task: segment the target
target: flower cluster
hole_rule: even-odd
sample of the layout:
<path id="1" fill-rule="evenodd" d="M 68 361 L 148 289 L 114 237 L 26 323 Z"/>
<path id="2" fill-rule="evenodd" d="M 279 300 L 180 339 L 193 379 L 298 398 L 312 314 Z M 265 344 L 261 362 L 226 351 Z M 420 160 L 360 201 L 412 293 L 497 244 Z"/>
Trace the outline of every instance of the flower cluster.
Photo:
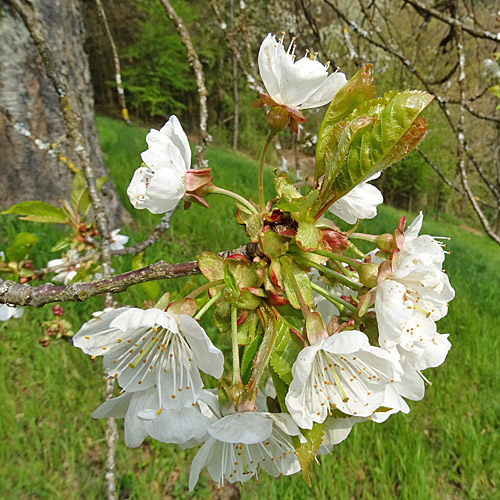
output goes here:
<path id="1" fill-rule="evenodd" d="M 134 207 L 160 214 L 174 209 L 180 201 L 205 203 L 204 196 L 217 193 L 237 199 L 236 222 L 245 227 L 249 240 L 246 255 L 235 253 L 227 258 L 206 251 L 199 256 L 197 267 L 208 282 L 173 303 L 164 295 L 152 309 L 125 307 L 97 312 L 74 337 L 74 345 L 93 357 L 102 356 L 107 377 L 116 378 L 122 393 L 101 405 L 94 413 L 95 418 L 124 418 L 126 445 L 136 448 L 148 437 L 187 448 L 201 445 L 192 463 L 188 486 L 193 490 L 204 467 L 217 484 L 244 482 L 265 472 L 275 477 L 301 471 L 308 479 L 308 466 L 315 456 L 327 453 L 348 436 L 354 424 L 368 420 L 380 423 L 396 412 L 410 412 L 406 399 L 421 400 L 425 388 L 423 370 L 442 364 L 450 348 L 447 334 L 437 333 L 436 321 L 444 317 L 455 294 L 443 269 L 444 245 L 428 235 L 420 235 L 423 218 L 421 213 L 406 230 L 403 216 L 392 233 L 374 235 L 356 232 L 359 219 L 372 219 L 384 197 L 370 181 L 417 146 L 426 133 L 425 120 L 418 115 L 433 98 L 420 91 L 393 92 L 376 99 L 369 65 L 347 82 L 343 73 L 327 74 L 326 67 L 308 56 L 294 63 L 294 44 L 286 52 L 282 41 L 269 34 L 259 52 L 259 68 L 268 93 L 261 100 L 272 107 L 267 120 L 271 129 L 259 167 L 259 204 L 213 185 L 208 171 L 190 170 L 191 155 L 186 135 L 175 116 L 160 131 L 152 130 L 147 136 L 148 150 L 142 153 L 143 166 L 136 171 L 127 192 Z M 276 198 L 265 201 L 263 187 L 265 154 L 280 115 L 293 129 L 301 118 L 300 110 L 331 102 L 318 136 L 315 175 L 296 184 L 276 168 L 274 176 Z M 213 307 L 217 332 L 231 339 L 231 369 L 224 373 L 224 357 L 198 322 Z M 359 239 L 369 248 L 365 254 L 357 245 Z"/>

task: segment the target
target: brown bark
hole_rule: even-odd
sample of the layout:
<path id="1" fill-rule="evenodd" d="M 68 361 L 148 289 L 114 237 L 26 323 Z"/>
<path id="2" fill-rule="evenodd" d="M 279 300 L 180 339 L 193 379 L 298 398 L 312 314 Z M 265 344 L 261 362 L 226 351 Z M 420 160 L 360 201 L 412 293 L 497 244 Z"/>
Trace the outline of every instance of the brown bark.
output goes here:
<path id="1" fill-rule="evenodd" d="M 12 123 L 5 114 L 0 113 L 0 150 L 3 181 L 0 185 L 0 209 L 21 201 L 37 199 L 55 203 L 59 198 L 68 196 L 73 176 L 70 166 L 81 167 L 77 146 L 80 141 L 89 155 L 89 160 L 98 177 L 106 173 L 94 118 L 94 111 L 87 60 L 82 47 L 83 29 L 78 0 L 40 0 L 36 3 L 26 0 L 9 0 L 0 4 L 0 75 L 0 108 L 6 110 L 14 120 L 30 132 L 35 140 L 50 144 L 57 143 L 57 150 L 65 161 L 61 161 L 41 149 Z M 118 202 L 112 187 L 109 183 L 103 191 L 107 207 L 111 207 L 114 217 L 118 211 Z M 64 115 L 71 109 L 71 124 Z M 81 137 L 75 137 L 75 129 Z"/>

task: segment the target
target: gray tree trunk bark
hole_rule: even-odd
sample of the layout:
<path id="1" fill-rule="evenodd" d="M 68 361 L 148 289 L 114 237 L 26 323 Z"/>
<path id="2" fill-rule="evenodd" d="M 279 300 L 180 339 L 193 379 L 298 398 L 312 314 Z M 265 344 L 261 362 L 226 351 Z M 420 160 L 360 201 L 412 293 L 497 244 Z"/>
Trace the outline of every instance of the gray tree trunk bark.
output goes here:
<path id="1" fill-rule="evenodd" d="M 76 125 L 84 139 L 83 143 L 89 154 L 96 176 L 104 175 L 107 171 L 103 158 L 94 118 L 94 107 L 87 58 L 83 50 L 84 33 L 79 0 L 9 0 L 0 3 L 0 169 L 3 177 L 0 186 L 0 208 L 4 209 L 17 202 L 34 199 L 56 203 L 59 198 L 68 197 L 73 176 L 72 167 L 80 168 L 74 137 L 68 124 L 68 116 L 63 113 L 64 106 L 71 106 Z M 109 183 L 103 191 L 112 223 L 116 221 L 119 204 L 113 186 Z M 63 95 L 67 97 L 66 101 L 61 100 Z"/>

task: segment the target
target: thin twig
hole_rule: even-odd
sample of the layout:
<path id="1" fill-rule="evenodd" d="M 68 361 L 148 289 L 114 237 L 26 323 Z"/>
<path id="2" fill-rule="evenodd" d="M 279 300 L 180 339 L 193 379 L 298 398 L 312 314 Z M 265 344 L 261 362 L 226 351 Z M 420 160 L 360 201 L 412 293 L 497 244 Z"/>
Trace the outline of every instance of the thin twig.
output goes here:
<path id="1" fill-rule="evenodd" d="M 106 14 L 101 0 L 95 0 L 97 5 L 98 10 L 103 22 L 105 29 L 111 48 L 115 69 L 115 79 L 117 87 L 118 98 L 121 108 L 124 121 L 128 124 L 130 123 L 129 113 L 126 104 L 124 91 L 122 83 L 120 61 L 117 48 L 108 23 Z"/>
<path id="2" fill-rule="evenodd" d="M 196 160 L 197 168 L 202 168 L 206 167 L 206 160 L 204 160 L 204 156 L 209 140 L 209 136 L 207 128 L 208 115 L 207 102 L 207 91 L 205 85 L 205 79 L 202 65 L 192 43 L 189 33 L 184 23 L 171 4 L 169 0 L 160 0 L 167 13 L 168 17 L 172 20 L 180 37 L 182 42 L 186 49 L 189 62 L 194 72 L 198 91 L 200 99 L 200 121 L 199 121 L 201 140 L 196 149 Z"/>
<path id="3" fill-rule="evenodd" d="M 459 58 L 460 67 L 458 83 L 459 82 L 460 99 L 461 103 L 459 108 L 457 128 L 458 169 L 460 173 L 462 184 L 466 194 L 485 231 L 491 239 L 500 245 L 500 236 L 495 233 L 491 227 L 486 217 L 479 206 L 475 197 L 469 185 L 466 167 L 467 154 L 465 144 L 465 119 L 466 99 L 465 78 L 465 55 L 462 26 L 458 26 L 456 30 L 457 42 L 457 51 Z"/>

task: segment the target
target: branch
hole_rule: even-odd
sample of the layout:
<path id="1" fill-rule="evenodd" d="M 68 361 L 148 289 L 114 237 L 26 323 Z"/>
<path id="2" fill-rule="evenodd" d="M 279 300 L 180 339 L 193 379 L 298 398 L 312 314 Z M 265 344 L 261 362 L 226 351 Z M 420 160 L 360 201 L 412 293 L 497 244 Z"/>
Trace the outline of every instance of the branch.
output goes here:
<path id="1" fill-rule="evenodd" d="M 429 159 L 429 157 L 419 148 L 417 148 L 417 151 L 424 160 L 449 187 L 454 190 L 458 193 L 462 195 L 465 194 L 461 191 L 456 186 L 455 187 L 451 181 L 449 181 L 437 165 Z"/>
<path id="2" fill-rule="evenodd" d="M 129 113 L 126 104 L 124 90 L 122 84 L 120 62 L 117 48 L 110 30 L 105 11 L 101 0 L 95 0 L 97 5 L 98 10 L 103 22 L 105 29 L 112 51 L 115 69 L 115 79 L 117 86 L 117 90 L 119 103 L 122 109 L 122 114 L 124 121 L 128 124 L 130 124 Z"/>
<path id="3" fill-rule="evenodd" d="M 218 23 L 231 50 L 235 58 L 242 73 L 246 79 L 251 90 L 256 92 L 259 94 L 265 93 L 264 87 L 259 83 L 259 79 L 255 72 L 255 65 L 249 62 L 252 69 L 248 70 L 244 63 L 237 45 L 233 32 L 224 27 L 225 24 L 217 4 L 217 0 L 209 0 L 213 11 L 217 19 Z"/>
<path id="4" fill-rule="evenodd" d="M 457 19 L 453 17 L 449 17 L 438 10 L 431 7 L 427 7 L 425 4 L 418 0 L 405 0 L 405 2 L 413 6 L 420 15 L 422 11 L 431 16 L 453 27 L 454 26 L 464 31 L 477 38 L 489 39 L 498 42 L 500 41 L 500 33 L 495 34 L 487 30 L 482 30 L 467 26 Z"/>
<path id="5" fill-rule="evenodd" d="M 169 0 L 160 0 L 168 15 L 174 24 L 183 44 L 187 51 L 187 56 L 190 64 L 194 71 L 198 91 L 200 98 L 200 128 L 201 142 L 196 149 L 196 158 L 197 168 L 203 168 L 205 164 L 204 155 L 209 139 L 207 128 L 208 113 L 207 106 L 207 91 L 205 85 L 205 79 L 202 65 L 191 41 L 189 33 L 182 20 L 176 12 Z"/>
<path id="6" fill-rule="evenodd" d="M 465 85 L 465 55 L 462 26 L 456 28 L 457 44 L 457 50 L 459 58 L 460 68 L 459 77 L 460 103 L 458 118 L 457 131 L 458 167 L 461 177 L 462 184 L 466 194 L 484 229 L 490 238 L 500 245 L 500 236 L 495 233 L 491 227 L 486 217 L 479 206 L 475 197 L 473 194 L 468 182 L 468 177 L 466 169 L 466 164 L 467 154 L 465 144 L 465 129 L 464 125 L 465 121 L 466 98 Z"/>
<path id="7" fill-rule="evenodd" d="M 17 306 L 25 306 L 40 307 L 49 303 L 68 301 L 82 302 L 92 297 L 107 293 L 119 293 L 133 285 L 155 280 L 176 278 L 200 274 L 197 261 L 192 261 L 184 263 L 171 264 L 164 261 L 160 261 L 142 269 L 104 278 L 91 282 L 75 283 L 65 286 L 57 286 L 50 283 L 35 287 L 25 284 L 21 284 L 11 281 L 0 280 L 0 303 L 4 303 Z M 219 253 L 220 257 L 224 259 L 234 254 L 241 254 L 250 260 L 257 254 L 257 244 L 250 243 L 233 250 Z"/>

